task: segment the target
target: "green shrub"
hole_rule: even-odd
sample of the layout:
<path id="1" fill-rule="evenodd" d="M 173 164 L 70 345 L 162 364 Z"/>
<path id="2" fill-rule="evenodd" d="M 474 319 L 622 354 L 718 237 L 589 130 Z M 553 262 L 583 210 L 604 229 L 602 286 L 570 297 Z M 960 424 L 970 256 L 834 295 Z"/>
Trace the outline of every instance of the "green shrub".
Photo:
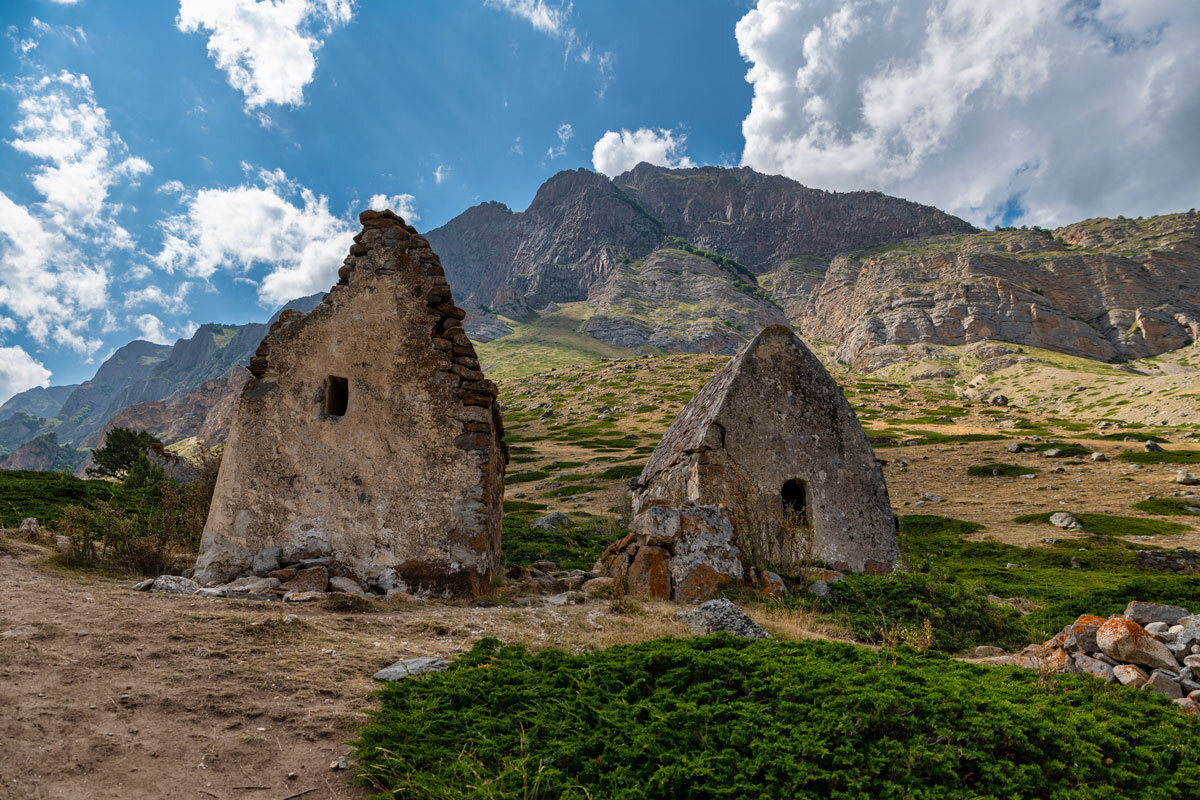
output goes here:
<path id="1" fill-rule="evenodd" d="M 550 497 L 568 497 L 592 492 L 603 488 L 592 484 L 574 484 L 559 487 L 548 492 L 543 496 Z"/>
<path id="2" fill-rule="evenodd" d="M 975 583 L 958 583 L 952 575 L 898 572 L 885 576 L 847 575 L 845 580 L 830 585 L 831 593 L 827 598 L 814 602 L 805 598 L 804 602 L 833 613 L 836 619 L 851 629 L 857 640 L 879 644 L 915 643 L 927 636 L 929 646 L 939 650 L 954 652 L 982 644 L 1015 647 L 1028 643 L 1029 635 L 1015 609 L 994 604 L 987 600 L 987 592 Z"/>
<path id="3" fill-rule="evenodd" d="M 516 484 L 547 479 L 552 475 L 549 471 L 545 469 L 524 472 L 510 473 L 506 475 L 504 480 L 505 484 Z"/>
<path id="4" fill-rule="evenodd" d="M 968 468 L 967 472 L 969 476 L 986 477 L 1000 476 L 1005 477 L 1016 477 L 1022 475 L 1029 475 L 1039 473 L 1039 469 L 1004 463 L 992 463 L 983 465 L 975 465 Z"/>
<path id="5" fill-rule="evenodd" d="M 1099 514 L 1068 512 L 1074 514 L 1081 524 L 1084 532 L 1100 536 L 1137 536 L 1177 534 L 1193 530 L 1189 526 L 1178 523 L 1144 518 Z M 1012 520 L 1017 523 L 1028 524 L 1050 524 L 1050 518 L 1055 512 L 1046 512 L 1037 514 L 1019 515 Z"/>
<path id="6" fill-rule="evenodd" d="M 615 538 L 613 534 L 583 525 L 568 525 L 551 532 L 532 527 L 528 524 L 538 513 L 530 511 L 510 513 L 506 512 L 503 518 L 502 547 L 502 558 L 505 566 L 520 565 L 526 566 L 538 560 L 550 560 L 563 569 L 579 569 L 590 570 L 609 543 Z"/>
<path id="7" fill-rule="evenodd" d="M 52 527 L 61 519 L 64 509 L 72 505 L 91 505 L 102 501 L 120 510 L 132 512 L 142 505 L 156 502 L 155 489 L 129 489 L 116 482 L 101 480 L 85 480 L 60 472 L 14 471 L 0 471 L 0 527 L 16 527 L 25 517 L 36 517 L 43 526 Z"/>
<path id="8" fill-rule="evenodd" d="M 485 638 L 446 671 L 385 685 L 379 705 L 356 742 L 357 780 L 383 798 L 471 800 L 707 798 L 733 800 L 892 798 L 1021 798 L 1179 800 L 1200 795 L 1197 725 L 1163 697 L 1078 676 L 1059 676 L 1048 682 L 1034 670 L 966 664 L 940 654 L 866 649 L 829 641 L 749 641 L 722 635 L 685 640 L 664 639 L 576 655 L 550 650 L 535 654 Z"/>
<path id="9" fill-rule="evenodd" d="M 1126 451 L 1119 454 L 1117 458 L 1127 462 L 1141 464 L 1161 464 L 1165 463 L 1182 464 L 1200 464 L 1200 450 L 1187 451 L 1171 450 L 1153 452 L 1137 451 Z"/>
<path id="10" fill-rule="evenodd" d="M 1166 515 L 1200 516 L 1200 497 L 1182 498 L 1175 498 L 1153 498 L 1136 503 L 1131 507 L 1149 514 Z"/>

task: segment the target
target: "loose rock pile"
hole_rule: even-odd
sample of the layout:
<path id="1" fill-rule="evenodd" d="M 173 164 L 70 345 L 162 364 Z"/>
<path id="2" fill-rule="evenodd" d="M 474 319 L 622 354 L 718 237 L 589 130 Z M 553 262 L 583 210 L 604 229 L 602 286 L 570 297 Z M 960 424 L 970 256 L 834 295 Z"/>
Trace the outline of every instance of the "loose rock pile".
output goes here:
<path id="1" fill-rule="evenodd" d="M 1086 673 L 1110 683 L 1119 683 L 1158 692 L 1175 701 L 1188 713 L 1200 715 L 1200 617 L 1181 607 L 1136 601 L 1129 603 L 1124 613 L 1107 618 L 1084 614 L 1047 642 L 1027 648 L 1015 658 L 1018 665 L 1047 672 Z"/>
<path id="2" fill-rule="evenodd" d="M 745 572 L 737 545 L 732 517 L 727 507 L 714 505 L 680 507 L 656 506 L 643 510 L 633 521 L 630 534 L 609 546 L 595 566 L 596 570 L 615 579 L 626 580 L 630 594 L 639 596 L 696 601 L 711 597 L 722 584 L 743 579 Z"/>
<path id="3" fill-rule="evenodd" d="M 251 572 L 224 584 L 212 582 L 205 586 L 186 576 L 165 575 L 135 584 L 134 589 L 141 591 L 256 600 L 281 600 L 287 602 L 308 602 L 320 600 L 336 593 L 356 596 L 364 599 L 403 598 L 417 599 L 389 585 L 386 577 L 381 578 L 382 583 L 364 587 L 352 578 L 331 573 L 331 557 L 323 557 L 282 563 L 283 550 L 278 547 L 264 548 L 255 556 Z"/>

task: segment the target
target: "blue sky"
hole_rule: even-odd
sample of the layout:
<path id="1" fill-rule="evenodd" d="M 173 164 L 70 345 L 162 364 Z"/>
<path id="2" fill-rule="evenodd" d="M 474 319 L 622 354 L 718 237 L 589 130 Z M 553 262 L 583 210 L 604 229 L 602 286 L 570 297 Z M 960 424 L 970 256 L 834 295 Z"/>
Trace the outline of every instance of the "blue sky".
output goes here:
<path id="1" fill-rule="evenodd" d="M 576 1 L 518 0 L 153 0 L 8 0 L 0 15 L 0 400 L 31 385 L 85 380 L 114 348 L 136 337 L 171 343 L 205 321 L 261 321 L 277 303 L 330 285 L 362 207 L 385 201 L 427 231 L 484 199 L 524 208 L 542 181 L 559 170 L 588 166 L 613 175 L 642 159 L 666 165 L 745 164 L 827 189 L 876 188 L 942 207 L 984 226 L 1000 221 L 1052 225 L 1094 215 L 1149 214 L 1200 206 L 1200 90 L 1189 76 L 1200 54 L 1200 5 L 1187 0 L 757 0 Z"/>

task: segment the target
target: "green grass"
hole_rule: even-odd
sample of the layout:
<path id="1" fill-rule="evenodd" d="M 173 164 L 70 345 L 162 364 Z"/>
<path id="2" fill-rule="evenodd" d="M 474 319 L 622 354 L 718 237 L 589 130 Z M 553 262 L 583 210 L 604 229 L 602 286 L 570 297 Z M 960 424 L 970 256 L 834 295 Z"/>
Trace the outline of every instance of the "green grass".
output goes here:
<path id="1" fill-rule="evenodd" d="M 549 478 L 552 473 L 545 469 L 539 469 L 530 471 L 505 474 L 504 484 L 516 484 L 541 480 Z"/>
<path id="2" fill-rule="evenodd" d="M 1084 532 L 1100 536 L 1141 536 L 1177 534 L 1193 530 L 1188 526 L 1178 523 L 1144 518 L 1085 513 L 1074 513 L 1076 517 L 1082 525 Z M 1050 524 L 1050 518 L 1054 512 L 1023 515 L 1014 518 L 1014 522 L 1026 524 Z"/>
<path id="3" fill-rule="evenodd" d="M 1123 461 L 1139 464 L 1162 464 L 1166 463 L 1177 464 L 1200 464 L 1200 450 L 1186 451 L 1178 451 L 1165 450 L 1156 452 L 1134 451 L 1127 451 L 1119 454 L 1117 458 Z"/>
<path id="4" fill-rule="evenodd" d="M 1200 511 L 1189 510 L 1195 508 L 1200 509 L 1200 497 L 1194 496 L 1190 498 L 1154 498 L 1137 502 L 1131 507 L 1149 514 L 1160 515 L 1200 516 Z"/>
<path id="5" fill-rule="evenodd" d="M 1018 798 L 1180 800 L 1200 795 L 1199 727 L 1163 697 L 1078 676 L 1060 676 L 1046 682 L 1036 671 L 966 664 L 936 653 L 873 651 L 833 641 L 751 641 L 720 635 L 686 640 L 664 639 L 574 655 L 552 650 L 535 653 L 485 638 L 446 671 L 385 685 L 378 705 L 356 743 L 357 779 L 381 798 L 467 800 L 625 798 L 787 799 L 922 798 L 929 800 Z"/>
<path id="6" fill-rule="evenodd" d="M 993 463 L 989 464 L 971 466 L 967 470 L 968 475 L 979 477 L 992 477 L 996 476 L 1007 477 L 1016 477 L 1022 475 L 1036 474 L 1040 471 L 1036 468 L 1002 463 Z"/>

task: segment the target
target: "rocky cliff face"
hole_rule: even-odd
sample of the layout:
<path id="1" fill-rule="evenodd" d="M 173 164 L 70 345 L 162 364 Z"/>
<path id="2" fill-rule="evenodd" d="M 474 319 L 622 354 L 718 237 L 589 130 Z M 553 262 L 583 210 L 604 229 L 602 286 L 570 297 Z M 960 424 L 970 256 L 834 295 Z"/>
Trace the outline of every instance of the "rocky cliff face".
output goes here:
<path id="1" fill-rule="evenodd" d="M 109 420 L 98 438 L 101 442 L 109 429 L 117 427 L 148 431 L 163 441 L 169 443 L 193 437 L 212 447 L 224 441 L 232 421 L 236 398 L 249 375 L 241 366 L 231 369 L 225 377 L 205 382 L 191 392 L 174 395 L 168 399 L 134 404 L 126 407 Z"/>
<path id="2" fill-rule="evenodd" d="M 569 302 L 587 299 L 630 262 L 639 262 L 677 238 L 743 263 L 754 273 L 766 273 L 792 262 L 825 262 L 832 253 L 902 238 L 974 230 L 969 224 L 935 209 L 876 193 L 842 194 L 809 189 L 787 178 L 761 175 L 749 169 L 706 168 L 674 170 L 642 164 L 612 181 L 588 170 L 561 172 L 542 185 L 526 212 L 516 212 L 492 202 L 472 208 L 427 235 L 432 245 L 442 256 L 449 280 L 471 311 L 494 310 L 524 320 L 551 302 Z"/>
<path id="3" fill-rule="evenodd" d="M 701 248 L 734 258 L 759 274 L 772 272 L 789 263 L 800 263 L 885 242 L 943 234 L 974 232 L 972 225 L 934 208 L 875 192 L 840 193 L 808 188 L 784 176 L 761 174 L 749 168 L 705 167 L 673 170 L 642 163 L 612 181 L 669 230 Z"/>
<path id="4" fill-rule="evenodd" d="M 910 344 L 958 345 L 993 338 L 1105 361 L 1118 361 L 1158 354 L 1184 346 L 1200 336 L 1200 214 L 1174 214 L 1143 220 L 1094 219 L 1050 231 L 998 231 L 909 242 L 835 258 L 819 287 L 789 296 L 784 305 L 807 336 L 838 343 L 838 357 L 858 367 L 871 362 L 877 347 Z"/>
<path id="5" fill-rule="evenodd" d="M 93 378 L 79 385 L 69 396 L 56 416 L 62 422 L 57 432 L 62 441 L 69 442 L 84 438 L 97 429 L 120 407 L 112 408 L 112 399 L 130 385 L 144 378 L 170 351 L 170 347 L 139 340 L 121 347 L 102 364 Z"/>

